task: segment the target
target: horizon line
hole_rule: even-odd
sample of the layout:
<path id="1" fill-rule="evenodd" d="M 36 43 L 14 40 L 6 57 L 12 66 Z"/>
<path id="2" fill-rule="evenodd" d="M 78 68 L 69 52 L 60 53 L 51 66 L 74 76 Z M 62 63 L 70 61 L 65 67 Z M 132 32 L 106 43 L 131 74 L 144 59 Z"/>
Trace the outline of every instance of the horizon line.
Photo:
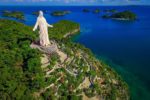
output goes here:
<path id="1" fill-rule="evenodd" d="M 39 4 L 35 5 L 30 4 L 28 5 L 24 5 L 26 4 L 21 5 L 17 4 L 13 5 L 14 4 L 7 5 L 3 4 L 5 5 L 1 4 L 3 5 L 0 4 L 0 6 L 150 6 L 149 4 L 129 4 L 125 5 L 127 4 L 117 5 L 37 5 Z"/>

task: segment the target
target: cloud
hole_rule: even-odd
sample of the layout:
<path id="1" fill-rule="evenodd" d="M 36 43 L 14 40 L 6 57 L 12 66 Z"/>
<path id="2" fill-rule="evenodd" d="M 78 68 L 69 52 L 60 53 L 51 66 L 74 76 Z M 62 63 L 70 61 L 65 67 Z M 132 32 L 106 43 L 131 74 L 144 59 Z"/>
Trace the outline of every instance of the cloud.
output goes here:
<path id="1" fill-rule="evenodd" d="M 44 2 L 51 3 L 49 2 L 62 3 L 68 3 L 66 4 L 71 3 L 98 3 L 99 1 L 103 1 L 101 0 L 8 0 L 6 1 L 17 2 L 22 2 L 33 3 L 37 2 L 36 3 L 40 2 Z"/>
<path id="2" fill-rule="evenodd" d="M 11 3 L 13 4 L 17 3 L 16 4 L 20 3 L 25 4 L 35 4 L 33 3 L 40 4 L 56 4 L 54 5 L 61 4 L 82 4 L 80 5 L 84 4 L 91 5 L 89 4 L 104 5 L 120 5 L 124 4 L 122 5 L 127 4 L 150 4 L 150 0 L 0 0 L 0 3 L 5 3 L 7 2 L 11 4 Z"/>

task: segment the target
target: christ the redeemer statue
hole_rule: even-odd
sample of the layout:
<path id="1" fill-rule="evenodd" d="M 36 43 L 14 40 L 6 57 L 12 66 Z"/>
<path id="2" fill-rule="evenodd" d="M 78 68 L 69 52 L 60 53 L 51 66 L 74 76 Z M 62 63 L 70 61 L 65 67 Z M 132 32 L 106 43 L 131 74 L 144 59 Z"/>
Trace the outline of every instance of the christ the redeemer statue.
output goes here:
<path id="1" fill-rule="evenodd" d="M 54 27 L 52 25 L 48 24 L 46 20 L 43 15 L 43 12 L 41 11 L 39 11 L 39 15 L 37 19 L 36 23 L 33 29 L 34 32 L 39 26 L 39 33 L 40 37 L 39 35 L 40 41 L 40 45 L 43 46 L 48 46 L 50 43 L 48 33 L 48 27 Z"/>

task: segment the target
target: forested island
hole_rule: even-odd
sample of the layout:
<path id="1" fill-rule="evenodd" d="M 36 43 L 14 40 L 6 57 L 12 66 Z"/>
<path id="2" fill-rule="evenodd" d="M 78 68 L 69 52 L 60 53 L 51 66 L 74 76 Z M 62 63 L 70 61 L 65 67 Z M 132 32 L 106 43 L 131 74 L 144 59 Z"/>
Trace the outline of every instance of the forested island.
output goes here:
<path id="1" fill-rule="evenodd" d="M 105 10 L 104 11 L 104 12 L 109 13 L 116 13 L 118 11 L 115 9 L 107 9 Z"/>
<path id="2" fill-rule="evenodd" d="M 36 11 L 32 12 L 32 15 L 38 16 L 39 15 L 39 11 Z"/>
<path id="3" fill-rule="evenodd" d="M 107 14 L 102 16 L 102 18 L 109 18 L 119 20 L 136 20 L 137 18 L 136 14 L 132 13 L 134 12 L 128 11 L 124 11 L 122 12 L 118 12 L 111 15 L 109 15 Z"/>
<path id="4" fill-rule="evenodd" d="M 84 9 L 81 11 L 86 12 L 90 12 L 90 10 L 88 9 Z"/>
<path id="5" fill-rule="evenodd" d="M 67 14 L 71 13 L 71 11 L 66 10 L 64 11 L 55 11 L 50 14 L 53 16 L 63 16 Z"/>
<path id="6" fill-rule="evenodd" d="M 33 99 L 40 100 L 38 99 L 45 100 L 53 100 L 57 99 L 64 100 L 85 100 L 89 99 L 99 100 L 103 99 L 104 100 L 128 100 L 130 99 L 128 87 L 127 85 L 117 73 L 106 64 L 100 60 L 97 60 L 91 52 L 90 50 L 79 44 L 72 42 L 70 38 L 65 34 L 72 33 L 69 35 L 79 33 L 80 29 L 80 25 L 78 23 L 66 20 L 63 20 L 53 24 L 54 28 L 49 28 L 49 37 L 51 41 L 55 42 L 60 50 L 67 55 L 67 59 L 65 59 L 63 63 L 60 62 L 60 58 L 57 53 L 50 55 L 45 54 L 37 49 L 33 49 L 30 47 L 31 43 L 38 39 L 38 32 L 32 32 L 32 27 L 23 24 L 15 21 L 0 19 L 0 63 L 0 99 L 5 100 L 5 99 L 10 100 L 35 100 Z M 46 67 L 42 60 L 46 58 L 47 62 L 48 60 Z"/>
<path id="7" fill-rule="evenodd" d="M 38 16 L 39 15 L 39 11 L 36 11 L 32 12 L 32 15 Z M 44 13 L 48 13 L 48 11 L 47 10 L 43 10 Z"/>
<path id="8" fill-rule="evenodd" d="M 96 9 L 92 12 L 95 13 L 100 13 L 100 9 Z"/>
<path id="9" fill-rule="evenodd" d="M 5 10 L 3 11 L 2 12 L 2 16 L 4 17 L 8 17 L 15 18 L 21 20 L 25 20 L 24 13 L 20 11 L 11 11 Z"/>

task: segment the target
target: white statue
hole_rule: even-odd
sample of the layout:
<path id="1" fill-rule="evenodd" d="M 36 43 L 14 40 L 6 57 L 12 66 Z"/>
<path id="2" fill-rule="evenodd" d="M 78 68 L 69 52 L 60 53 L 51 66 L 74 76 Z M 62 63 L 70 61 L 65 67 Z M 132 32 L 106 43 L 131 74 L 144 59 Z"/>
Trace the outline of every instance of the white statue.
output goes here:
<path id="1" fill-rule="evenodd" d="M 39 26 L 40 41 L 40 45 L 43 46 L 48 46 L 50 43 L 48 33 L 48 27 L 54 27 L 52 25 L 48 24 L 46 20 L 43 15 L 43 12 L 41 11 L 39 11 L 39 15 L 37 19 L 36 23 L 33 29 L 34 32 Z"/>

